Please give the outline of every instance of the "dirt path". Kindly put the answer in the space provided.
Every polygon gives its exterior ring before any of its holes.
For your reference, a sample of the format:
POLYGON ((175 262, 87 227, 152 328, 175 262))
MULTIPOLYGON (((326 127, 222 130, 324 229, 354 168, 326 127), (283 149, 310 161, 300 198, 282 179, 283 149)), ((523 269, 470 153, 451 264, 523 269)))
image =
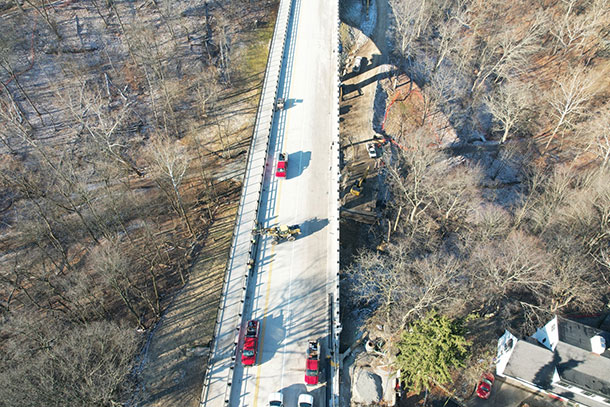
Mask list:
MULTIPOLYGON (((342 79, 344 87, 343 98, 341 105, 342 122, 341 127, 342 145, 355 144, 372 139, 373 133, 373 117, 375 96, 379 80, 387 77, 391 67, 387 64, 388 58, 385 32, 387 28, 388 14, 388 7, 387 0, 373 0, 376 7, 376 21, 372 36, 364 45, 357 49, 353 57, 358 56, 365 58, 366 64, 360 73, 351 73, 352 63, 347 64, 347 72, 342 79)), ((352 151, 346 149, 349 154, 346 158, 356 160, 362 157, 368 157, 364 143, 352 151)))
MULTIPOLYGON (((380 81, 387 77, 392 67, 388 63, 389 58, 387 50, 386 38, 389 10, 387 0, 374 0, 376 15, 375 26, 369 39, 351 55, 347 67, 347 72, 342 78, 344 93, 340 106, 341 121, 340 132, 344 167, 342 171, 342 196, 344 206, 358 212, 374 214, 374 208, 377 192, 375 169, 376 161, 370 158, 366 149, 367 142, 371 141, 376 133, 373 124, 379 120, 379 115, 385 108, 385 99, 381 90, 380 81), (356 198, 348 194, 349 186, 362 176, 367 167, 372 168, 362 195, 356 198), (360 73, 351 73, 352 63, 355 56, 366 57, 366 64, 360 73)), ((353 215, 343 212, 341 222, 341 257, 342 267, 346 266, 360 247, 371 244, 371 226, 364 221, 370 223, 371 217, 362 217, 356 221, 353 215)), ((367 314, 366 310, 354 310, 350 305, 348 293, 342 288, 343 297, 342 308, 342 319, 341 350, 345 351, 357 338, 367 314)), ((348 407, 351 401, 351 388, 350 367, 353 363, 354 358, 348 358, 344 361, 341 379, 341 394, 340 405, 348 407)), ((358 31, 358 27, 353 28, 358 31)))
MULTIPOLYGON (((340 106, 341 119, 340 130, 343 158, 342 183, 342 205, 345 210, 342 214, 341 232, 342 236, 342 264, 346 265, 352 255, 365 243, 363 237, 370 235, 370 229, 368 225, 376 221, 374 212, 377 192, 375 167, 377 163, 369 157, 366 146, 373 138, 376 133, 374 129, 379 126, 385 107, 385 98, 379 82, 387 78, 392 67, 387 63, 388 58, 386 35, 389 7, 386 0, 375 0, 370 3, 375 7, 375 24, 370 37, 349 56, 346 71, 342 78, 343 96, 340 106), (365 187, 361 196, 355 197, 349 194, 349 189, 366 171, 368 166, 369 171, 365 187), (352 72, 353 61, 356 56, 363 56, 365 63, 360 73, 352 72), (358 222, 345 222, 348 217, 358 222), (345 236, 355 236, 350 240, 345 236)), ((359 29, 361 22, 349 21, 359 38, 364 36, 359 29)), ((354 0, 350 7, 358 7, 358 1, 354 0)), ((368 20, 367 16, 363 10, 362 20, 368 20)), ((348 338, 352 335, 342 335, 348 338)))

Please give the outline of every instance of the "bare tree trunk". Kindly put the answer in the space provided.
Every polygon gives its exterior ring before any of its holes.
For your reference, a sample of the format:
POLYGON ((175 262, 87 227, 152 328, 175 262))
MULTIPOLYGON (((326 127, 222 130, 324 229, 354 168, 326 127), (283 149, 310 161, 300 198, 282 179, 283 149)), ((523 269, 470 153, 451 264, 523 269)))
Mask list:
POLYGON ((95 8, 97 13, 103 21, 106 28, 110 27, 107 19, 102 12, 102 11, 100 8, 97 0, 91 0, 94 5, 95 8))
POLYGON ((36 0, 23 0, 28 4, 33 7, 44 20, 47 24, 51 30, 56 36, 58 40, 62 41, 62 37, 59 32, 57 26, 57 22, 50 17, 47 11, 47 7, 52 5, 48 4, 46 0, 40 0, 40 5, 36 4, 36 0))
MULTIPOLYGON (((23 88, 20 82, 9 61, 4 57, 0 65, 12 78, 21 92, 28 102, 36 112, 43 126, 44 126, 44 122, 42 116, 42 114, 30 98, 28 94, 23 88)), ((7 86, 3 84, 5 88, 7 86)))
POLYGON ((4 82, 0 81, 0 83, 4 89, 10 100, 15 112, 19 114, 20 119, 26 122, 30 129, 31 131, 34 127, 29 120, 27 114, 21 106, 15 99, 12 93, 8 87, 4 82))

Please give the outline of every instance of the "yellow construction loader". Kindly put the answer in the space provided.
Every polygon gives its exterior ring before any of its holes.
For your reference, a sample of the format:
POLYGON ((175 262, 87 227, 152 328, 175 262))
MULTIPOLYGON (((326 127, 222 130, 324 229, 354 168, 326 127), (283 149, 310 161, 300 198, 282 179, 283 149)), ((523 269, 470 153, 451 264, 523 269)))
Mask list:
POLYGON ((262 228, 257 226, 253 231, 253 234, 255 234, 267 236, 271 236, 273 239, 272 244, 276 244, 284 240, 290 241, 294 241, 301 232, 300 225, 293 225, 289 226, 284 224, 278 226, 267 228, 262 228))
POLYGON ((362 177, 351 187, 350 192, 351 194, 355 196, 359 196, 361 193, 363 189, 363 184, 366 180, 366 178, 369 172, 370 166, 367 166, 367 167, 362 177))

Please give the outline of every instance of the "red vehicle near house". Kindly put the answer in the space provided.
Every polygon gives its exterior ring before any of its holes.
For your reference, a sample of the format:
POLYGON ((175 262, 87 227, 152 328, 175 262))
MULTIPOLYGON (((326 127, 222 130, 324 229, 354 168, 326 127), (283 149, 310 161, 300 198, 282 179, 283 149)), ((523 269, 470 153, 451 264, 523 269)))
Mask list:
POLYGON ((493 374, 487 372, 482 375, 477 386, 476 392, 478 397, 485 400, 489 398, 491 393, 491 389, 495 379, 493 374))
POLYGON ((306 354, 306 360, 305 383, 308 385, 314 385, 318 384, 319 378, 319 345, 317 341, 309 341, 309 345, 306 354))
POLYGON ((247 322, 243 348, 241 360, 243 365, 248 366, 254 365, 256 361, 256 357, 258 341, 259 325, 258 320, 251 320, 247 322))
POLYGON ((286 153, 279 153, 278 156, 276 172, 276 177, 286 177, 287 167, 288 158, 286 153))

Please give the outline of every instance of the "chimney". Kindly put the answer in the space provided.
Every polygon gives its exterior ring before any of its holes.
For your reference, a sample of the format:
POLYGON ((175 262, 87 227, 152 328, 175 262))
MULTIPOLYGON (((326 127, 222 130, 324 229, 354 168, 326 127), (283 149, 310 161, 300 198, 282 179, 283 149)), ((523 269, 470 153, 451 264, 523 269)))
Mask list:
POLYGON ((590 339, 592 352, 598 355, 601 355, 606 349, 606 343, 605 338, 600 335, 595 335, 590 339))

